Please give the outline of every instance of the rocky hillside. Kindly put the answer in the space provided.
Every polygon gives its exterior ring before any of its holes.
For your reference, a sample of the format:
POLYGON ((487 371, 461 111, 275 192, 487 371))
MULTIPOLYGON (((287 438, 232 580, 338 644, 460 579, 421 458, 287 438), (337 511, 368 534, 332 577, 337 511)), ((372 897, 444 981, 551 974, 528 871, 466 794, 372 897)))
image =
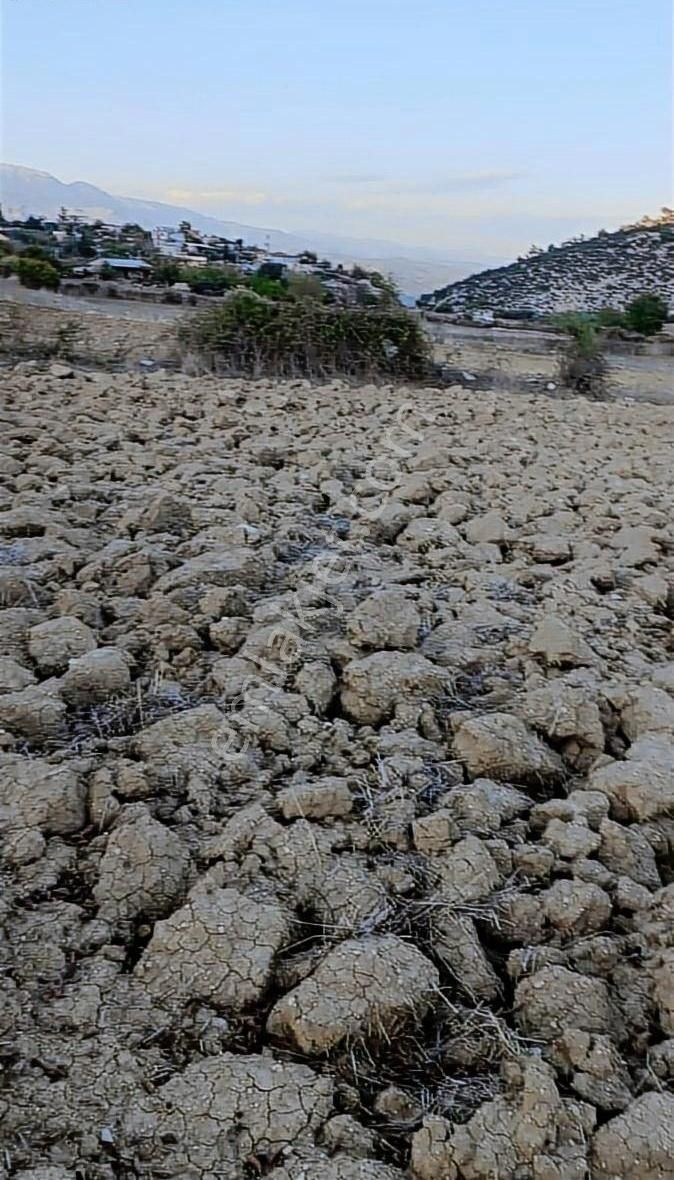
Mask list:
POLYGON ((421 304, 438 311, 463 312, 475 309, 488 309, 497 314, 530 310, 543 314, 574 310, 597 311, 608 306, 622 310, 631 299, 645 291, 657 292, 667 299, 674 311, 674 219, 665 218, 563 245, 528 257, 508 266, 481 272, 422 297, 421 304))
POLYGON ((4 1176, 24 1180, 256 1180, 581 1180, 665 1180, 674 1157, 674 656, 673 412, 667 409, 437 390, 200 380, 159 372, 133 375, 22 363, 3 372, 0 463, 0 1151, 4 1176))

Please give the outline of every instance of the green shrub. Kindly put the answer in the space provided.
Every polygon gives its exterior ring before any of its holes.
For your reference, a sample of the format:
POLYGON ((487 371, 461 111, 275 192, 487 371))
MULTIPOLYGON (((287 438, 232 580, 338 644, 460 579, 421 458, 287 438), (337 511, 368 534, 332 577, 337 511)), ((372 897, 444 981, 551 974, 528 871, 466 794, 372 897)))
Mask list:
POLYGON ((403 309, 385 311, 353 308, 334 308, 309 300, 277 301, 261 298, 249 290, 233 293, 222 305, 204 310, 184 321, 178 328, 182 352, 196 358, 209 370, 232 375, 321 378, 335 376, 421 380, 431 372, 430 346, 419 322, 403 309))
POLYGON ((14 269, 22 285, 28 288, 35 289, 45 288, 54 291, 58 290, 60 279, 59 271, 50 262, 39 259, 19 257, 14 260, 14 269))
POLYGON ((273 300, 279 300, 287 298, 288 290, 286 281, 258 273, 249 277, 246 284, 250 290, 260 297, 273 300))
POLYGON ((611 307, 607 307, 600 310, 596 316, 596 321, 599 326, 605 328, 625 328, 627 325, 627 318, 625 313, 611 307))
POLYGON ((21 258, 38 260, 50 263, 55 266, 53 255, 43 247, 39 245, 34 244, 26 247, 21 253, 21 258))
POLYGON ((180 281, 184 281, 182 271, 179 263, 170 259, 162 259, 154 262, 152 270, 152 280, 155 284, 170 286, 180 281))
POLYGON ((560 314, 554 318, 554 325, 572 338, 579 354, 590 357, 596 353, 599 347, 597 324, 595 317, 589 313, 577 312, 570 312, 560 314))
POLYGON ((654 335, 661 331, 668 318, 668 303, 657 294, 645 293, 635 298, 628 306, 625 319, 627 327, 636 332, 646 335, 654 335))
POLYGON ((575 392, 600 401, 605 396, 607 367, 596 317, 586 313, 566 313, 555 318, 555 325, 568 335, 569 341, 560 358, 560 378, 563 384, 575 392))

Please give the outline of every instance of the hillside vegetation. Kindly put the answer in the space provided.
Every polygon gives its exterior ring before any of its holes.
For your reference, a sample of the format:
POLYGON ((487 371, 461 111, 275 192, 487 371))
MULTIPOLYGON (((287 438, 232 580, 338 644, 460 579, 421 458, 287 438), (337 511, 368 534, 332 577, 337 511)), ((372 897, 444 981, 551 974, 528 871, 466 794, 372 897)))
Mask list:
POLYGON ((543 250, 533 247, 529 255, 508 266, 481 272, 422 297, 421 304, 439 311, 461 312, 485 308, 498 313, 534 311, 542 315, 572 310, 598 311, 609 306, 623 310, 629 302, 646 290, 656 292, 666 299, 670 307, 674 307, 674 214, 666 209, 657 221, 646 219, 637 225, 625 227, 613 233, 602 232, 591 239, 579 239, 543 250))

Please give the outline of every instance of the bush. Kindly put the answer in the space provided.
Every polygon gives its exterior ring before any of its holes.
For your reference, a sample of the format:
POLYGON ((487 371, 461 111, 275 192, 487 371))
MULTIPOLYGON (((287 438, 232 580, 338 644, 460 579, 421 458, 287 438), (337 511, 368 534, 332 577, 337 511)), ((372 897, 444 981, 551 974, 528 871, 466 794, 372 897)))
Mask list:
POLYGON ((247 285, 251 291, 261 297, 273 300, 277 300, 286 299, 288 292, 287 284, 282 280, 258 273, 251 276, 247 281, 247 285))
POLYGON ((26 247, 21 253, 21 258, 38 260, 48 262, 56 265, 51 254, 42 246, 33 244, 26 247))
POLYGON ((627 319, 625 313, 611 307, 607 307, 600 310, 596 316, 597 325, 603 328, 625 328, 627 325, 627 319))
POLYGON ((311 300, 275 301, 261 298, 247 290, 231 295, 224 304, 206 310, 189 318, 178 329, 182 352, 198 358, 207 369, 231 375, 322 378, 334 376, 422 380, 431 372, 430 345, 419 322, 403 309, 387 311, 328 307, 311 300))
POLYGON ((20 257, 14 261, 14 269, 21 284, 27 288, 36 289, 43 288, 54 291, 58 290, 60 279, 59 271, 50 262, 39 259, 20 257))
POLYGON ((606 374, 607 368, 596 318, 586 313, 567 313, 556 317, 555 322, 557 327, 566 332, 570 339, 560 359, 560 378, 563 384, 575 392, 600 401, 606 394, 606 374))
POLYGON ((180 264, 172 260, 158 260, 153 264, 152 275, 152 280, 155 284, 170 286, 183 280, 180 264))
POLYGON ((658 295, 650 293, 644 293, 633 300, 627 307, 625 319, 627 328, 645 335, 654 335, 661 331, 668 318, 669 311, 667 302, 658 295))
POLYGON ((236 286, 240 281, 240 277, 235 268, 222 266, 223 267, 207 266, 202 268, 185 268, 180 275, 180 280, 186 283, 194 294, 214 295, 221 295, 236 286))

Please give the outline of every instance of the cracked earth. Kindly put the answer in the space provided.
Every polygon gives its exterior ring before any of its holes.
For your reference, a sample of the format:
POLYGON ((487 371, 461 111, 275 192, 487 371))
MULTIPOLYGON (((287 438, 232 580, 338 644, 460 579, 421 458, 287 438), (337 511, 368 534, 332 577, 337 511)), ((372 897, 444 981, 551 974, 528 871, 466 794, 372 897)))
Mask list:
POLYGON ((671 409, 450 390, 259 383, 47 368, 24 362, 4 371, 0 430, 0 1174, 3 1180, 251 1180, 657 1180, 674 1177, 674 413, 671 409))

